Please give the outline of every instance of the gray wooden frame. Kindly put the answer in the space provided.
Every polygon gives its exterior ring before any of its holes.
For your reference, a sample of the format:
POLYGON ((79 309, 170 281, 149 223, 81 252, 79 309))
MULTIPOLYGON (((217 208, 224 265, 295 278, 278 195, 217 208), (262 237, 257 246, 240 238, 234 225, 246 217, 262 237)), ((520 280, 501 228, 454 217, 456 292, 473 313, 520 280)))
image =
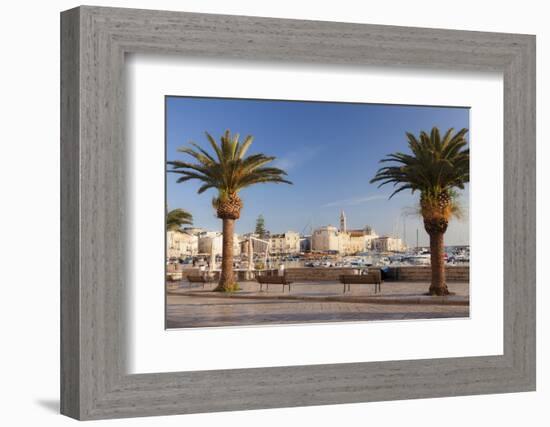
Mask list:
POLYGON ((61 232, 61 412, 78 420, 220 411, 524 391, 535 390, 535 36, 430 29, 156 11, 92 7, 84 6, 61 13, 61 232), (500 71, 504 75, 504 355, 494 356, 206 371, 127 375, 125 368, 125 284, 126 280, 125 173, 124 105, 125 101, 124 60, 126 52, 165 53, 196 57, 236 58, 335 64, 433 67, 439 69, 500 71))

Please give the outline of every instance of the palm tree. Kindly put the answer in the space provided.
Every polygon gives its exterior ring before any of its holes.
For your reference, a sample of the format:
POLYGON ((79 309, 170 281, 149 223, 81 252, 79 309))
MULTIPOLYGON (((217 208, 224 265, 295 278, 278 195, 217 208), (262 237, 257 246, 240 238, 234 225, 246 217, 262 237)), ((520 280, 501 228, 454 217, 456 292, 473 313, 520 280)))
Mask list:
POLYGON ((166 226, 168 231, 172 231, 179 230, 182 225, 189 225, 193 223, 193 219, 192 214, 180 208, 171 210, 167 213, 166 220, 166 226))
POLYGON ((191 163, 177 160, 168 162, 172 167, 171 171, 182 176, 176 181, 179 183, 195 179, 203 182, 198 191, 199 195, 209 189, 217 189, 217 195, 212 202, 218 218, 222 219, 223 240, 222 251, 222 270, 216 291, 232 291, 237 289, 233 272, 233 249, 234 221, 239 219, 243 203, 238 194, 242 189, 258 183, 292 183, 284 178, 286 172, 278 168, 265 166, 276 158, 262 154, 245 155, 253 141, 253 136, 247 136, 243 142, 239 142, 239 134, 231 135, 229 129, 221 136, 219 145, 207 131, 206 136, 213 151, 213 155, 193 142, 189 144, 194 148, 182 147, 177 150, 191 156, 197 162, 191 163))
POLYGON ((469 131, 465 128, 456 133, 451 127, 441 139, 439 128, 433 127, 430 134, 421 131, 418 139, 412 133, 406 133, 408 144, 412 154, 406 154, 398 152, 390 154, 379 162, 394 162, 394 165, 380 168, 371 182, 380 182, 379 187, 389 183, 397 187, 390 197, 404 190, 418 191, 420 195, 419 210, 423 218, 424 227, 430 238, 431 266, 432 273, 429 291, 430 295, 449 295, 446 284, 444 258, 444 235, 451 217, 458 214, 458 208, 456 188, 464 189, 464 184, 469 182, 469 152, 468 143, 464 136, 469 131))

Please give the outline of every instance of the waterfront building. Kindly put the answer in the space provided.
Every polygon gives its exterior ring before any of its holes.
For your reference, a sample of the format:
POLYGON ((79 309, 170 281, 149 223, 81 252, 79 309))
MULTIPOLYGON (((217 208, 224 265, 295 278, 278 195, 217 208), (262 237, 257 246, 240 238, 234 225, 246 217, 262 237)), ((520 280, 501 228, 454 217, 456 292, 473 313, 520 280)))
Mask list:
POLYGON ((373 242, 378 236, 375 231, 371 227, 367 225, 362 229, 357 229, 349 230, 348 233, 350 236, 350 241, 348 253, 354 254, 355 253, 371 250, 373 242))
POLYGON ((353 254, 370 250, 372 249, 372 243, 378 236, 372 227, 368 225, 360 229, 347 229, 346 218, 345 212, 343 210, 340 215, 341 227, 340 231, 349 234, 349 243, 347 247, 346 254, 353 254))
POLYGON ((341 233, 335 226, 328 225, 315 229, 312 235, 311 245, 312 251, 321 252, 331 252, 344 253, 345 239, 344 235, 347 233, 341 233))
POLYGON ((403 242, 400 238, 396 238, 388 236, 381 236, 373 239, 373 249, 379 252, 402 252, 406 250, 405 246, 403 242))
POLYGON ((362 252, 371 248, 367 246, 367 240, 363 230, 352 230, 348 233, 350 237, 350 242, 348 248, 348 253, 355 253, 362 252))
POLYGON ((184 258, 188 256, 195 256, 198 252, 198 237, 185 231, 175 230, 167 232, 167 237, 166 241, 167 247, 167 254, 168 258, 184 258))
POLYGON ((205 231, 207 231, 202 228, 198 227, 194 227, 190 226, 191 227, 184 227, 183 230, 184 232, 197 236, 201 233, 205 231))
POLYGON ((351 236, 350 233, 346 232, 340 232, 338 237, 339 241, 340 248, 338 252, 343 255, 348 255, 354 253, 352 250, 351 236))
POLYGON ((222 253, 223 236, 221 232, 211 231, 204 231, 198 234, 198 250, 200 254, 212 254, 217 255, 222 253))
POLYGON ((298 232, 289 231, 279 234, 272 234, 269 238, 270 248, 269 250, 271 254, 295 254, 300 252, 300 236, 298 232))
POLYGON ((367 225, 363 228, 348 230, 346 212, 340 211, 340 229, 332 226, 328 226, 317 228, 313 233, 311 240, 311 250, 321 252, 337 252, 343 255, 349 255, 354 254, 372 249, 372 243, 378 236, 371 226, 367 225))
MULTIPOLYGON (((221 232, 213 231, 203 231, 198 234, 198 253, 203 255, 207 254, 222 255, 223 241, 223 235, 221 232)), ((234 234, 233 243, 234 241, 233 247, 234 255, 237 256, 241 253, 241 248, 238 234, 234 234)))
POLYGON ((313 251, 324 252, 336 252, 343 255, 350 255, 372 249, 372 243, 378 236, 374 230, 368 225, 361 229, 347 229, 347 219, 344 211, 340 212, 340 225, 339 229, 330 225, 318 228, 314 231, 311 241, 311 247, 313 251))

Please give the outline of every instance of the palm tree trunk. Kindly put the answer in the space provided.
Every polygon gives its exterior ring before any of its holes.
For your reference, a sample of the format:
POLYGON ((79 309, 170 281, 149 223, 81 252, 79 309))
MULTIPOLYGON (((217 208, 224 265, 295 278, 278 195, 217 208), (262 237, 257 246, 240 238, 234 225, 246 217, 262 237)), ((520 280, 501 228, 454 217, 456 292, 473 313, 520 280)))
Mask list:
POLYGON ((431 284, 429 290, 429 295, 436 295, 440 296, 445 295, 450 295, 446 284, 446 280, 444 256, 444 233, 436 231, 429 234, 430 240, 431 266, 431 271, 432 275, 431 280, 431 284))
POLYGON ((234 226, 234 219, 223 218, 223 235, 222 258, 222 269, 218 285, 214 291, 227 292, 236 290, 236 284, 234 279, 233 266, 233 248, 234 226))

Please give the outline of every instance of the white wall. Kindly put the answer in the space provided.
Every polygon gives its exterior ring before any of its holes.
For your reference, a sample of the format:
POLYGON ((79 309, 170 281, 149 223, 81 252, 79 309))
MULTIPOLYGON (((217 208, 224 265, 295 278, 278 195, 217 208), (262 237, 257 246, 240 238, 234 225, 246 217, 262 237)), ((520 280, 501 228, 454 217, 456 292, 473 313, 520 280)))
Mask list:
MULTIPOLYGON (((59 374, 58 366, 59 354, 59 121, 59 11, 78 5, 75 1, 26 2, 3 3, 1 32, 2 52, 0 88, 1 122, 0 180, 2 243, 0 247, 0 268, 2 291, 0 295, 1 357, 3 370, 0 382, 2 408, 0 420, 11 426, 27 425, 58 426, 69 425, 71 420, 57 415, 59 374), (31 227, 42 236, 43 253, 34 260, 24 259, 25 242, 20 239, 20 230, 31 227)), ((550 168, 541 168, 549 150, 541 142, 550 138, 549 125, 541 119, 550 115, 548 84, 550 72, 550 29, 543 1, 525 0, 520 2, 463 0, 457 3, 418 0, 414 1, 363 2, 348 0, 333 2, 282 0, 261 2, 256 0, 120 1, 93 1, 99 5, 341 21, 493 31, 533 33, 538 35, 538 188, 539 195, 538 218, 549 217, 549 197, 550 168)), ((550 335, 544 322, 549 323, 548 290, 541 286, 548 278, 539 267, 538 316, 538 392, 513 394, 316 407, 111 421, 109 425, 132 426, 144 425, 233 426, 268 426, 314 424, 318 426, 357 425, 457 426, 484 423, 503 426, 529 425, 538 426, 549 425, 547 404, 550 399, 550 376, 547 364, 550 335)), ((539 220, 539 243, 545 240, 549 226, 539 220)), ((539 261, 550 255, 540 244, 539 261)))

